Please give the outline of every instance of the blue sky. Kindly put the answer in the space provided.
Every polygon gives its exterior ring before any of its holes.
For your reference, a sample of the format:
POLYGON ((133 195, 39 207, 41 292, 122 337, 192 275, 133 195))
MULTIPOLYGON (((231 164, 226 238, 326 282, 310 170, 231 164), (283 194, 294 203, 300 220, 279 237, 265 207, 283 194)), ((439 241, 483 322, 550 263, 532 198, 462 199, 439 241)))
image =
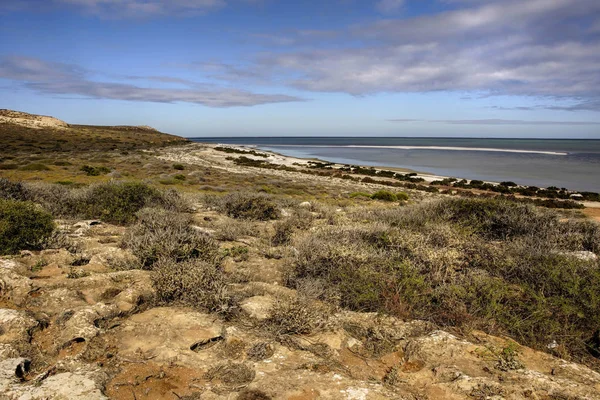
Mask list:
POLYGON ((71 123, 151 125, 163 131, 188 136, 336 136, 447 136, 600 138, 600 0, 330 0, 312 1, 250 0, 0 0, 0 107, 55 116, 71 123))

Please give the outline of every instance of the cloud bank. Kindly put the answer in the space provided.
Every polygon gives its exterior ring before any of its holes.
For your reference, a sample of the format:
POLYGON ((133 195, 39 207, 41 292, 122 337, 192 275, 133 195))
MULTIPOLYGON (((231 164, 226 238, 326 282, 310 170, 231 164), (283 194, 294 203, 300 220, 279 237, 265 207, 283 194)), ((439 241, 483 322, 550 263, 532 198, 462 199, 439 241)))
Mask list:
MULTIPOLYGON (((251 76, 258 70, 266 78, 285 80, 287 84, 299 89, 318 92, 340 92, 358 96, 384 92, 468 91, 486 95, 510 95, 539 97, 553 105, 557 100, 577 103, 572 106, 557 105, 555 109, 568 111, 587 110, 600 111, 600 0, 489 0, 484 2, 457 2, 454 9, 430 15, 385 19, 350 27, 331 36, 338 39, 335 45, 319 46, 320 40, 314 40, 312 47, 306 46, 301 50, 290 46, 290 50, 256 56, 255 65, 246 68, 251 76)), ((236 70, 236 79, 245 74, 236 70)), ((286 43, 286 37, 281 36, 279 42, 286 43)))
POLYGON ((273 103, 296 101, 303 100, 296 97, 280 94, 261 94, 242 90, 216 87, 209 85, 198 84, 182 79, 162 76, 140 77, 129 77, 130 80, 138 80, 157 81, 163 83, 187 84, 188 88, 158 88, 144 87, 124 83, 95 81, 88 78, 89 72, 82 68, 75 65, 49 62, 29 57, 12 56, 0 59, 0 78, 8 79, 19 82, 25 87, 39 93, 53 95, 77 95, 89 98, 168 103, 182 102, 199 104, 210 107, 252 106, 273 103))

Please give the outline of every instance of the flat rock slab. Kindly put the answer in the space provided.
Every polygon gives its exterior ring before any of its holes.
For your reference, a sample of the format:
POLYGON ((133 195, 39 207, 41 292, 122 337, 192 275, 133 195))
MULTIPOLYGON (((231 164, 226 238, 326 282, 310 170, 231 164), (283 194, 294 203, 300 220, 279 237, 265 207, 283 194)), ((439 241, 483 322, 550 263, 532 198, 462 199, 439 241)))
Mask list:
POLYGON ((169 307, 159 307, 131 316, 117 331, 119 354, 124 357, 136 359, 143 358, 151 359, 156 362, 164 362, 177 361, 189 365, 203 367, 203 361, 214 356, 213 352, 209 350, 197 352, 191 350, 192 346, 197 343, 221 336, 223 330, 223 326, 219 319, 212 315, 206 314, 183 308, 169 307))

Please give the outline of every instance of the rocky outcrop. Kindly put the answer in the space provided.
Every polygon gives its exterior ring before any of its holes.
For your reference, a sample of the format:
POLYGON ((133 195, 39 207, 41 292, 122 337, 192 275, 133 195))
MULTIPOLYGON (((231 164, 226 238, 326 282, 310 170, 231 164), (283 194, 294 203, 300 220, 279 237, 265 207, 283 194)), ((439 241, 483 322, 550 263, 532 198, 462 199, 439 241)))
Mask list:
POLYGON ((38 115, 22 112, 4 109, 0 109, 0 123, 9 123, 23 126, 36 129, 46 128, 63 129, 70 127, 67 123, 54 117, 38 115))

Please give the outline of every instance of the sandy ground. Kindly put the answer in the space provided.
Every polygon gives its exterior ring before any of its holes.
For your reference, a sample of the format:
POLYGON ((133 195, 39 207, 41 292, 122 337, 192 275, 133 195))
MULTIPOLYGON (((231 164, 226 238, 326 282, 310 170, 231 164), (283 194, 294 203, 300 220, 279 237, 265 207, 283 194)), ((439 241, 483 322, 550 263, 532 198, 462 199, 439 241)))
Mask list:
MULTIPOLYGON (((312 161, 329 162, 325 160, 298 158, 284 155, 277 153, 263 150, 256 148, 251 148, 246 146, 234 145, 227 145, 223 147, 228 147, 243 150, 253 149, 269 155, 269 156, 266 160, 273 163, 292 167, 300 165, 307 166, 311 160, 312 161)), ((427 182, 431 182, 437 180, 441 180, 448 177, 443 176, 428 174, 409 169, 385 166, 377 166, 373 168, 388 170, 400 173, 417 173, 418 177, 422 178, 427 182)), ((264 158, 250 155, 246 156, 250 158, 261 160, 265 160, 264 158)), ((343 164, 333 164, 334 166, 339 167, 343 166, 343 164)))

